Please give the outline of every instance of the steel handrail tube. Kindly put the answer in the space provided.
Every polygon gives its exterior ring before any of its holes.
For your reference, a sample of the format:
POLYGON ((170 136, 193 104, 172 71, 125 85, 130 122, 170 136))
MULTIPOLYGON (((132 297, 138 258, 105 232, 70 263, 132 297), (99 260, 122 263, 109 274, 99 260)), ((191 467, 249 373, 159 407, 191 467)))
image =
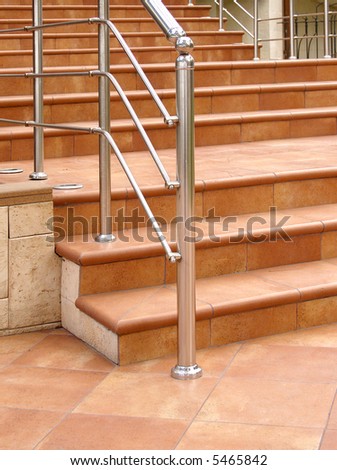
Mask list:
POLYGON ((290 0, 289 7, 289 17, 290 17, 289 21, 289 25, 290 45, 290 54, 289 59, 292 60, 296 60, 297 58, 295 52, 295 43, 294 22, 294 16, 295 18, 294 11, 294 0, 290 0))
POLYGON ((219 0, 219 31, 224 31, 223 22, 224 24, 224 19, 223 12, 224 14, 223 0, 219 0))
POLYGON ((186 238, 186 223, 191 220, 194 215, 195 175, 194 174, 194 149, 195 145, 194 130, 194 60, 191 53, 194 47, 193 42, 186 34, 160 0, 141 0, 144 6, 164 33, 169 41, 173 43, 179 55, 176 61, 176 101, 178 121, 176 127, 177 149, 177 180, 179 184, 177 191, 177 219, 184 222, 177 225, 177 241, 180 258, 177 264, 177 302, 178 324, 178 343, 177 364, 171 371, 171 376, 176 379, 184 380, 195 379, 202 375, 202 370, 196 362, 196 342, 195 338, 196 318, 195 263, 195 244, 186 238))
POLYGON ((254 14, 251 14, 244 6, 240 4, 238 0, 233 0, 236 5, 248 16, 252 19, 254 19, 254 14))
POLYGON ((158 25, 166 36, 169 41, 175 44, 178 38, 181 37, 186 36, 186 33, 166 7, 161 0, 141 0, 142 4, 158 25))
POLYGON ((171 180, 156 151, 141 122, 133 108, 131 104, 123 90, 114 76, 110 73, 98 71, 92 71, 91 74, 93 76, 99 76, 103 75, 107 77, 112 84, 116 90, 128 111, 134 123, 141 135, 157 167, 165 182, 165 184, 169 189, 173 189, 179 186, 179 183, 176 181, 171 181, 171 180))
POLYGON ((185 380, 199 378, 202 374, 202 370, 196 362, 196 344, 195 340, 196 318, 195 265, 195 241, 186 237, 186 223, 194 218, 195 184, 194 156, 195 140, 194 117, 194 59, 190 53, 193 49, 193 41, 187 37, 177 39, 176 48, 179 53, 176 63, 177 113, 179 120, 177 127, 177 180, 181 183, 177 191, 177 214, 178 220, 182 220, 184 224, 177 224, 177 240, 178 248, 181 258, 177 264, 177 300, 178 322, 178 343, 177 364, 171 371, 171 376, 176 379, 185 380))
MULTIPOLYGON (((47 179, 47 175, 44 171, 44 136, 42 128, 34 128, 34 171, 28 176, 32 180, 43 180, 47 179)), ((39 74, 43 72, 43 35, 42 30, 38 29, 33 32, 33 69, 35 73, 39 74)), ((33 93, 34 99, 34 120, 39 122, 43 120, 43 78, 37 75, 34 79, 33 93)), ((33 22, 34 26, 38 26, 42 24, 43 18, 42 0, 33 0, 33 22)))
POLYGON ((259 59, 259 19, 258 14, 259 16, 258 4, 258 0, 254 0, 254 9, 253 20, 253 24, 254 34, 253 32, 254 40, 254 61, 258 61, 259 59))
POLYGON ((51 73, 45 72, 37 74, 38 73, 31 72, 15 74, 0 74, 0 77, 13 78, 17 77, 20 78, 50 77, 73 76, 84 76, 93 77, 106 76, 115 88, 129 113, 133 121, 141 135, 164 181, 167 188, 172 189, 179 187, 179 181, 172 181, 168 174, 142 124, 125 93, 114 76, 109 72, 102 72, 99 70, 92 70, 94 71, 83 72, 51 73))
POLYGON ((254 37, 252 32, 236 18, 228 9, 224 8, 224 12, 236 22, 240 27, 241 28, 252 38, 254 37))
POLYGON ((53 124, 41 122, 17 120, 0 118, 0 122, 14 124, 22 125, 26 127, 40 128, 57 129, 81 132, 91 134, 97 134, 105 139, 114 152, 131 185, 140 201, 153 227, 157 234, 158 238, 162 245, 170 262, 174 263, 179 260, 180 260, 181 256, 179 252, 174 252, 171 248, 145 198, 131 171, 128 166, 126 161, 114 140, 109 132, 99 127, 88 127, 67 125, 53 124))
POLYGON ((330 59, 331 57, 329 41, 329 0, 324 0, 324 58, 326 59, 330 59))
POLYGON ((151 83, 143 71, 136 58, 120 33, 113 23, 109 20, 104 20, 97 18, 91 18, 91 22, 104 22, 110 30, 111 30, 121 46, 143 82, 154 100, 158 108, 162 114, 164 118, 165 123, 169 125, 169 126, 173 126, 177 119, 177 116, 171 116, 164 105, 162 101, 153 87, 151 83))
POLYGON ((51 28, 59 26, 63 26, 79 24, 91 24, 90 19, 86 19, 82 20, 79 20, 63 21, 51 23, 47 23, 35 25, 28 25, 23 27, 17 28, 12 28, 8 29, 0 30, 0 34, 19 32, 25 31, 26 32, 31 32, 48 28, 51 28))
MULTIPOLYGON (((111 149, 103 135, 99 136, 99 171, 100 203, 99 207, 100 213, 100 232, 95 239, 98 242, 112 242, 115 238, 112 233, 111 202, 111 149)), ((103 22, 98 25, 98 56, 99 68, 103 73, 99 78, 99 127, 105 131, 110 132, 111 123, 110 114, 110 91, 109 82, 105 74, 110 71, 110 37, 109 30, 103 22)), ((104 21, 109 20, 109 0, 98 0, 98 13, 100 18, 104 21)))
POLYGON ((101 134, 105 138, 112 148, 128 179, 144 209, 153 227, 157 234, 158 238, 162 245, 165 251, 170 262, 174 263, 181 258, 181 254, 177 252, 173 252, 170 247, 163 233, 144 196, 140 188, 128 166, 126 161, 110 133, 102 129, 97 128, 92 130, 94 134, 95 133, 101 134))
MULTIPOLYGON (((121 34, 114 24, 107 18, 92 17, 84 20, 77 20, 60 22, 56 22, 48 24, 42 24, 30 26, 26 26, 22 28, 17 28, 12 32, 25 31, 36 31, 59 26, 79 24, 106 24, 114 35, 126 54, 146 87, 164 118, 164 122, 169 126, 173 126, 177 121, 177 117, 170 115, 151 83, 142 69, 133 53, 121 34)), ((0 33, 7 33, 11 30, 1 30, 0 33)))

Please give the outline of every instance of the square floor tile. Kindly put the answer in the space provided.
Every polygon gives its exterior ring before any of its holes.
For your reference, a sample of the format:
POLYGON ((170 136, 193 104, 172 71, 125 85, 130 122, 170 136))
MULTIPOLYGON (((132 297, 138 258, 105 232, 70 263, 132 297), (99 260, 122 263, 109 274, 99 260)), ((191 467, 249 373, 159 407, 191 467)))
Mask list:
POLYGON ((83 342, 73 336, 61 334, 57 335, 50 335, 28 351, 21 355, 19 359, 15 361, 15 364, 30 366, 52 368, 86 370, 110 372, 115 366, 114 364, 92 349, 83 342))
POLYGON ((66 411, 71 409, 75 406, 97 385, 105 378, 106 374, 97 372, 77 371, 38 368, 14 366, 12 365, 0 371, 0 391, 1 403, 3 406, 33 409, 60 411, 66 411))
POLYGON ((300 347, 284 345, 245 344, 236 356, 228 371, 228 376, 237 377, 257 377, 274 380, 278 380, 302 382, 314 382, 319 383, 328 382, 337 383, 337 348, 308 347, 304 346, 300 347))
POLYGON ((28 350, 33 346, 37 344, 47 336, 50 334, 46 331, 40 331, 38 332, 28 333, 24 333, 19 335, 15 335, 5 336, 0 337, 0 353, 3 354, 16 353, 20 353, 28 350))
POLYGON ((206 449, 258 449, 289 450, 294 449, 305 450, 318 449, 322 433, 322 430, 318 428, 306 428, 240 424, 213 422, 215 423, 194 421, 176 448, 180 450, 206 449))
POLYGON ((40 449, 105 449, 109 450, 118 449, 174 449, 189 423, 183 420, 172 420, 145 418, 138 418, 124 417, 71 414, 45 438, 38 447, 40 449))
POLYGON ((336 384, 320 384, 302 383, 256 379, 224 377, 215 389, 197 416, 197 420, 208 421, 220 421, 236 423, 257 424, 267 424, 277 426, 290 426, 315 427, 324 428, 327 418, 336 390, 336 384))
POLYGON ((33 449, 40 441, 42 439, 60 422, 63 417, 63 413, 46 411, 3 408, 0 408, 0 449, 16 450, 25 449, 33 449))
POLYGON ((337 430, 327 430, 325 433, 321 443, 320 449, 323 450, 337 450, 337 430))
POLYGON ((126 373, 118 370, 113 372, 76 408, 76 412, 86 413, 105 414, 141 417, 154 417, 176 419, 192 419, 201 407, 214 387, 216 378, 204 377, 190 381, 182 381, 171 378, 170 375, 152 374, 126 373))

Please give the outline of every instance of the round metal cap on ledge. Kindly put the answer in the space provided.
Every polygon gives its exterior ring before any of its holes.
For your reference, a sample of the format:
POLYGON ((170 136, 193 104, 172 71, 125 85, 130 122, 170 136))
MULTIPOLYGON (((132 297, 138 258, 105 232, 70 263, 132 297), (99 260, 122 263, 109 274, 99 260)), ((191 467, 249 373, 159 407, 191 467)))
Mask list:
POLYGON ((182 366, 176 365, 171 371, 171 376, 176 379, 181 380, 190 380, 194 379, 199 378, 202 376, 202 369, 197 365, 199 364, 196 364, 192 366, 182 366))
POLYGON ((15 174, 22 173, 23 171, 23 169, 19 168, 2 168, 4 169, 0 169, 0 174, 15 174))
POLYGON ((60 184, 53 186, 53 189, 58 190, 74 190, 83 188, 83 184, 73 183, 66 183, 64 184, 60 184))

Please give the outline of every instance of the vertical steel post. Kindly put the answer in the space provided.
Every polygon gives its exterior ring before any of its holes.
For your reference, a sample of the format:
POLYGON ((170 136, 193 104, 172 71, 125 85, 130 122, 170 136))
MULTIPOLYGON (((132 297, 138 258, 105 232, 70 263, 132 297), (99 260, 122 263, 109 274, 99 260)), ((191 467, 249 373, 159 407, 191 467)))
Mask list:
POLYGON ((290 54, 289 59, 292 60, 298 59, 297 58, 295 54, 295 44, 294 25, 294 0, 290 0, 289 9, 289 17, 290 17, 289 21, 290 41, 290 54))
MULTIPOLYGON (((115 239, 112 233, 111 202, 111 152, 109 144, 104 136, 100 134, 99 139, 99 176, 100 198, 100 234, 96 236, 96 241, 101 242, 109 242, 115 239)), ((110 87, 108 78, 105 76, 99 76, 99 127, 104 130, 110 133, 110 87)), ((100 22, 99 27, 99 44, 98 48, 99 60, 99 70, 102 72, 110 72, 110 41, 109 30, 106 24, 100 22)), ((98 0, 98 17, 104 21, 109 20, 109 0, 98 0)))
POLYGON ((178 362, 171 372, 172 377, 183 380, 199 378, 203 372, 196 362, 195 317, 196 307, 195 284, 195 247, 194 242, 186 238, 186 221, 191 219, 194 215, 194 186, 195 182, 194 171, 194 60, 190 53, 193 49, 193 42, 188 36, 177 39, 176 49, 179 53, 176 63, 177 113, 179 120, 177 127, 177 179, 180 183, 177 193, 177 215, 178 219, 177 230, 177 238, 178 250, 182 257, 177 263, 177 297, 178 319, 178 362))
MULTIPOLYGON (((43 180, 47 179, 47 175, 44 171, 44 130, 41 128, 34 128, 34 171, 28 176, 32 180, 43 180)), ((33 30, 33 72, 40 75, 43 71, 43 33, 42 29, 33 30)), ((34 100, 34 121, 39 123, 43 122, 43 118, 44 114, 43 109, 43 77, 34 77, 34 84, 33 96, 34 100)), ((33 0, 32 6, 33 8, 33 26, 38 26, 42 25, 43 19, 43 13, 42 0, 33 0)))
POLYGON ((329 41, 330 37, 329 30, 329 0, 324 0, 324 58, 326 59, 330 59, 331 57, 329 41))
POLYGON ((219 0, 219 31, 224 31, 223 24, 224 19, 223 12, 223 0, 219 0))
POLYGON ((258 4, 258 0, 254 0, 254 18, 253 23, 254 21, 254 25, 253 27, 254 31, 253 36, 254 34, 254 61, 258 61, 259 59, 259 21, 258 14, 259 16, 258 4))

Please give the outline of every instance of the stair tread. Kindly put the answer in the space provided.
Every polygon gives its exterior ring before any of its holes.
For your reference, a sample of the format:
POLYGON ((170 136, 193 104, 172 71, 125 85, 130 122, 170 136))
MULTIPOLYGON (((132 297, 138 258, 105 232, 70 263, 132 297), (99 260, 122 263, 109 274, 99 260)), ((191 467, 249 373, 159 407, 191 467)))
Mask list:
MULTIPOLYGON (((196 192, 243 186, 270 184, 277 182, 329 177, 337 177, 337 159, 335 149, 337 142, 337 136, 324 136, 282 140, 251 142, 196 148, 196 192), (322 154, 322 146, 326 150, 322 154)), ((77 181, 82 183, 84 188, 74 191, 54 191, 54 204, 61 205, 86 201, 98 201, 98 155, 46 159, 45 165, 49 178, 46 184, 53 185, 77 181)), ((124 155, 145 195, 168 194, 158 172, 154 170, 153 163, 147 152, 125 152, 124 155)), ((135 197, 133 191, 117 163, 112 158, 112 178, 113 198, 135 197)), ((27 176, 32 170, 32 162, 27 160, 2 162, 0 167, 20 167, 24 170, 22 174, 10 175, 0 175, 0 183, 27 181, 27 176)), ((165 165, 169 174, 175 175, 175 149, 166 149, 157 151, 165 165)))
MULTIPOLYGON (((212 69, 227 70, 233 70, 242 69, 246 70, 255 69, 259 70, 268 68, 273 70, 284 69, 295 69, 298 67, 311 67, 315 68, 319 66, 324 68, 337 65, 337 59, 309 59, 307 60, 300 60, 294 61, 284 60, 256 61, 198 61, 195 65, 195 69, 206 70, 212 69)), ((70 66, 47 66, 43 68, 47 72, 72 71, 91 70, 98 67, 94 64, 80 66, 76 65, 70 66)), ((161 63, 141 64, 145 72, 164 70, 175 70, 175 65, 171 62, 161 63)), ((16 71, 24 73, 32 70, 30 67, 5 67, 1 68, 1 73, 13 73, 16 71)), ((120 70, 135 70, 131 64, 111 64, 110 67, 113 71, 120 70)), ((299 80, 302 81, 299 73, 299 80)))
MULTIPOLYGON (((328 260, 309 262, 263 269, 242 273, 238 273, 200 279, 196 281, 196 295, 197 301, 196 318, 200 321, 224 315, 254 310, 332 296, 337 294, 337 258, 332 258, 328 260)), ((174 285, 161 286, 80 296, 76 302, 77 308, 119 335, 171 326, 177 324, 176 311, 176 290, 174 285)))
MULTIPOLYGON (((256 238, 268 240, 275 233, 276 225, 283 219, 282 228, 288 237, 308 235, 337 229, 337 204, 325 204, 322 205, 279 210, 271 215, 271 212, 265 212, 237 215, 234 221, 232 215, 230 220, 225 217, 219 217, 217 221, 210 223, 204 218, 199 217, 194 223, 196 239, 196 249, 213 248, 234 243, 243 243, 256 238), (255 221, 251 228, 249 225, 250 220, 255 221), (271 223, 271 217, 275 216, 275 220, 271 223), (246 233, 249 226, 249 234, 246 233)), ((103 264, 117 261, 144 258, 163 255, 164 251, 154 232, 143 226, 136 229, 126 229, 120 232, 113 232, 117 239, 112 243, 104 244, 96 243, 93 235, 74 235, 56 244, 56 253, 77 264, 84 266, 103 264)), ((170 225, 161 227, 173 251, 177 249, 174 239, 174 229, 170 225)))
MULTIPOLYGON (((337 81, 330 80, 325 82, 292 82, 283 84, 247 85, 208 86, 199 87, 195 87, 194 92, 195 97, 202 96, 233 95, 235 94, 264 93, 271 93, 295 91, 310 91, 333 90, 337 88, 337 81)), ((78 92, 68 93, 45 93, 44 98, 46 104, 57 102, 78 102, 95 99, 97 102, 98 92, 78 92)), ((33 99, 32 95, 8 95, 6 96, 0 96, 0 105, 5 106, 16 106, 22 102, 25 104, 29 103, 33 103, 33 99)), ((147 90, 126 90, 125 93, 130 99, 152 99, 147 90)), ((175 89, 172 88, 155 89, 159 97, 175 97, 175 89)), ((111 91, 111 96, 119 96, 117 92, 111 91)))
MULTIPOLYGON (((51 33, 46 31, 43 36, 45 38, 90 38, 92 37, 97 38, 98 35, 97 32, 75 32, 71 33, 63 32, 57 32, 51 33)), ((217 31, 203 31, 195 30, 190 33, 194 36, 207 36, 209 35, 222 37, 220 36, 236 35, 241 36, 245 33, 238 31, 233 30, 217 31)), ((122 33, 123 38, 142 37, 163 37, 163 33, 160 31, 141 31, 137 32, 131 31, 126 31, 122 33)), ((25 38, 31 39, 31 33, 16 33, 18 34, 10 33, 6 34, 2 32, 1 38, 10 39, 8 38, 18 39, 22 38, 27 39, 25 38)), ((113 36, 112 32, 111 34, 112 38, 113 36)))
MULTIPOLYGON (((196 44, 194 47, 194 51, 202 50, 241 49, 241 48, 250 49, 253 47, 251 44, 237 43, 231 44, 200 45, 196 44)), ((152 52, 174 50, 174 45, 169 45, 155 46, 135 46, 131 48, 134 53, 144 51, 146 52, 150 51, 152 52)), ((18 50, 14 49, 15 50, 1 50, 0 55, 4 56, 27 55, 32 55, 32 49, 22 49, 18 50)), ((51 49, 44 49, 44 55, 63 55, 68 52, 69 52, 69 48, 53 48, 51 49)), ((98 48, 94 47, 90 48, 72 48, 71 50, 72 54, 98 53, 98 48)), ((124 50, 120 47, 111 47, 110 50, 111 54, 116 53, 124 50)))
MULTIPOLYGON (((325 106, 327 107, 301 108, 274 110, 264 110, 229 113, 199 114, 195 116, 195 126, 199 127, 211 125, 234 124, 261 122, 289 121, 299 119, 309 119, 335 117, 337 116, 337 106, 325 106)), ((67 126, 67 129, 45 128, 45 136, 75 134, 79 132, 71 129, 71 126, 87 128, 93 128, 98 126, 97 121, 78 121, 70 123, 57 123, 61 126, 67 126)), ((0 140, 8 140, 9 134, 13 140, 31 136, 34 129, 15 125, 11 126, 0 127, 0 140)), ((113 119, 111 122, 111 132, 135 130, 135 126, 132 120, 127 118, 121 119, 113 119)), ((145 130, 158 129, 167 129, 162 117, 145 117, 140 119, 145 130)))
MULTIPOLYGON (((153 23, 153 19, 149 16, 142 17, 127 17, 129 18, 118 17, 114 18, 114 23, 119 22, 130 22, 128 21, 137 22, 149 22, 153 23)), ((184 20, 193 21, 197 22, 201 20, 203 21, 217 23, 219 22, 218 18, 209 16, 205 17, 192 17, 176 16, 176 20, 180 23, 180 20, 184 20)), ((26 24, 28 19, 17 18, 1 18, 0 23, 17 23, 26 24)), ((43 23, 62 22, 67 22, 68 19, 57 17, 53 18, 45 18, 43 23)), ((81 20, 84 18, 71 18, 75 21, 77 20, 81 20)))

